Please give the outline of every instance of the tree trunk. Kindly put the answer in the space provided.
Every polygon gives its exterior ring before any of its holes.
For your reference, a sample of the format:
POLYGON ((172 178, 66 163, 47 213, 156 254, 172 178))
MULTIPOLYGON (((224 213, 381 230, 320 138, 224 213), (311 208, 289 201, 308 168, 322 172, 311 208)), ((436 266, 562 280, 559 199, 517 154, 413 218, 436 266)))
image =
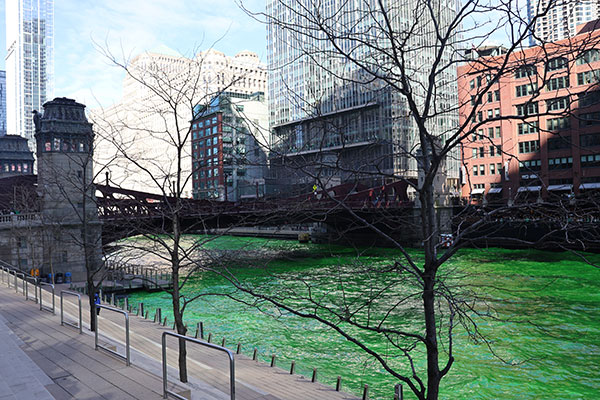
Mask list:
POLYGON ((87 283, 88 298, 90 314, 90 329, 93 333, 96 329, 96 308, 95 301, 94 297, 95 289, 93 282, 90 281, 89 277, 87 283))
MULTIPOLYGON (((185 335, 186 331, 185 325, 183 323, 183 316, 180 310, 180 296, 178 284, 178 272, 174 268, 173 279, 173 294, 172 298, 174 319, 176 329, 178 334, 185 335)), ((187 367, 187 354, 186 341, 182 339, 179 339, 179 354, 178 361, 180 381, 186 384, 188 380, 187 367)))
POLYGON ((424 311, 426 334, 427 362, 427 400, 437 400, 439 393, 440 376, 439 365, 439 358, 437 338, 437 331, 435 314, 434 280, 429 277, 425 278, 425 288, 423 294, 424 311))

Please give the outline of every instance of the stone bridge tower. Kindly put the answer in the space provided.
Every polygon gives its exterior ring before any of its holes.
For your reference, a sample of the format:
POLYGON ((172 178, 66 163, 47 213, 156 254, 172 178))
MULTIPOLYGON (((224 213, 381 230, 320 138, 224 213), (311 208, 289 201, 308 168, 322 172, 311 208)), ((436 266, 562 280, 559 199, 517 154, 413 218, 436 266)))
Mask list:
POLYGON ((86 280, 86 269, 97 270, 101 263, 101 226, 98 216, 93 179, 93 137, 92 124, 88 122, 84 112, 85 106, 68 98, 57 98, 44 104, 44 114, 34 113, 36 147, 38 163, 38 193, 41 197, 40 211, 44 235, 44 271, 50 268, 56 272, 71 272, 74 280, 86 280))

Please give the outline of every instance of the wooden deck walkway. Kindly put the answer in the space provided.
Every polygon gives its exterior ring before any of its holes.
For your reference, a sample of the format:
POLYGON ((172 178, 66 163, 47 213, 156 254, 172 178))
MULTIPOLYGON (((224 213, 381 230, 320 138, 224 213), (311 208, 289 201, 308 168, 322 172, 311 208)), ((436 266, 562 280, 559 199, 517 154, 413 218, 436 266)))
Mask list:
MULTIPOLYGON (((94 351, 94 340, 88 324, 84 321, 84 334, 79 335, 77 330, 60 325, 59 305, 60 301, 57 291, 56 303, 57 307, 56 315, 39 310, 38 305, 0 283, 0 312, 8 321, 8 325, 27 345, 26 352, 55 383, 56 398, 102 398, 123 399, 137 398, 144 399, 161 398, 162 390, 161 365, 161 333, 171 329, 136 316, 130 316, 130 330, 132 367, 126 367, 125 362, 103 352, 94 351), (89 395, 87 397, 73 394, 78 390, 89 395)), ((235 355, 236 400, 348 400, 357 398, 319 383, 312 383, 309 379, 254 361, 242 355, 235 355)), ((190 343, 188 347, 188 366, 189 384, 179 384, 171 390, 182 392, 189 389, 192 399, 221 400, 229 399, 229 373, 228 360, 223 353, 190 343)), ((99 321, 101 342, 115 345, 120 353, 124 354, 125 331, 123 315, 102 309, 99 321)), ((169 337, 168 347, 169 382, 177 383, 177 340, 169 337)), ((74 320, 78 311, 72 298, 65 297, 65 310, 70 320, 74 320)), ((82 299, 84 320, 88 318, 86 297, 82 299)), ((47 305, 49 295, 44 300, 47 305)))

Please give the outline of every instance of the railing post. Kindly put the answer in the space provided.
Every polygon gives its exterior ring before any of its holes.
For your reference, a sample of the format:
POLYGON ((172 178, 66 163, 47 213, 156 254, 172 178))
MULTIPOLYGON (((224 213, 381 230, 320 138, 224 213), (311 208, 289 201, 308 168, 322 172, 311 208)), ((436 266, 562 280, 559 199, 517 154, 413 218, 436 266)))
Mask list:
POLYGON ((96 307, 123 314, 125 317, 125 333, 126 339, 125 344, 125 357, 115 351, 104 346, 98 344, 99 327, 98 322, 97 313, 92 314, 95 320, 95 350, 99 350, 97 349, 100 348, 126 360, 126 365, 130 367, 130 346, 129 323, 129 317, 128 312, 120 309, 103 305, 96 305, 96 307))
POLYGON ((61 290, 60 295, 60 307, 61 321, 61 325, 68 325, 79 329, 79 333, 82 334, 82 307, 81 294, 76 292, 61 290), (64 304, 63 306, 64 301, 63 299, 65 294, 75 296, 78 298, 79 320, 79 324, 77 325, 67 321, 64 321, 64 304))
POLYGON ((396 384, 395 387, 394 400, 403 400, 403 386, 400 384, 396 384))
POLYGON ((186 400, 185 398, 173 392, 168 390, 167 361, 167 355, 166 336, 168 335, 204 346, 218 350, 226 353, 229 359, 230 379, 230 399, 235 400, 235 363, 234 354, 229 350, 224 347, 204 342, 200 340, 176 333, 165 331, 162 335, 161 345, 162 351, 162 362, 163 384, 163 398, 167 398, 170 395, 178 399, 186 400))

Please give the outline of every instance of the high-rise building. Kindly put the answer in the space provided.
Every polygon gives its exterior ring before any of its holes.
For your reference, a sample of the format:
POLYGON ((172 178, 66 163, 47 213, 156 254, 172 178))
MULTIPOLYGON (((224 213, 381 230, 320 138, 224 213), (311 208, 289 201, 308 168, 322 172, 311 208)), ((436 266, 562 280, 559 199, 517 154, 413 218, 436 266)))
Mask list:
POLYGON ((7 132, 6 125, 7 124, 6 119, 6 71, 0 71, 0 136, 4 136, 7 132))
POLYGON ((244 50, 232 58, 215 49, 199 52, 192 60, 163 47, 160 51, 144 53, 134 58, 128 66, 130 74, 124 78, 122 101, 102 110, 94 110, 92 116, 97 134, 97 163, 106 167, 111 184, 131 189, 155 193, 162 190, 156 185, 164 185, 164 191, 176 178, 179 157, 182 176, 185 183, 182 196, 192 197, 192 168, 190 122, 193 118, 193 106, 205 105, 222 92, 248 95, 266 90, 266 72, 257 55, 244 50), (184 146, 181 155, 177 153, 177 144, 184 146), (177 116, 172 107, 177 104, 177 116), (138 163, 131 163, 134 158, 138 163))
POLYGON ((474 132, 462 142, 463 181, 462 196, 476 203, 490 202, 495 203, 526 202, 584 194, 600 190, 600 92, 598 86, 600 78, 600 29, 594 30, 595 22, 589 22, 579 35, 545 46, 536 46, 511 54, 505 71, 497 77, 493 70, 505 61, 506 56, 481 58, 460 66, 458 80, 461 124, 467 123, 474 132))
POLYGON ((241 199, 262 197, 265 193, 265 177, 267 173, 268 127, 267 109, 264 93, 258 92, 250 95, 225 92, 217 96, 208 105, 197 107, 196 117, 192 122, 193 197, 197 199, 205 199, 209 198, 230 201, 237 201, 241 199))
POLYGON ((22 136, 28 139, 31 150, 35 147, 34 137, 33 110, 42 110, 42 105, 52 97, 53 87, 54 12, 54 0, 12 0, 6 2, 6 70, 7 130, 10 134, 22 136))
MULTIPOLYGON (((268 0, 266 10, 272 21, 267 28, 267 56, 269 75, 268 97, 272 140, 271 165, 275 180, 284 185, 291 184, 299 191, 309 191, 316 183, 315 175, 327 187, 351 181, 358 181, 370 185, 382 183, 382 175, 418 179, 419 142, 418 127, 410 111, 406 98, 382 79, 376 79, 340 53, 348 52, 372 71, 378 70, 395 80, 401 75, 392 63, 385 48, 398 45, 389 43, 387 32, 381 30, 382 13, 378 9, 387 10, 393 29, 399 35, 411 26, 412 33, 403 45, 406 73, 415 99, 422 104, 431 61, 435 56, 435 36, 432 21, 423 16, 417 25, 412 25, 416 14, 412 3, 387 0, 373 9, 368 2, 329 1, 317 6, 315 1, 299 0, 268 0), (336 48, 311 17, 323 20, 334 32, 336 48), (299 16, 305 9, 307 17, 299 16), (294 25, 287 30, 285 24, 294 25)), ((450 67, 436 77, 435 102, 439 111, 426 122, 441 144, 458 124, 456 77, 456 68, 450 67)), ((444 173, 449 178, 444 184, 446 189, 458 190, 459 167, 457 154, 448 158, 444 173)), ((443 25, 449 22, 455 14, 456 3, 451 0, 438 10, 437 23, 443 25)))
POLYGON ((534 34, 530 36, 530 45, 538 45, 547 42, 552 42, 568 38, 577 34, 577 26, 586 22, 596 20, 599 16, 599 4, 598 0, 527 0, 529 21, 536 16, 539 18, 534 27, 534 34), (544 14, 547 9, 549 11, 544 14))

